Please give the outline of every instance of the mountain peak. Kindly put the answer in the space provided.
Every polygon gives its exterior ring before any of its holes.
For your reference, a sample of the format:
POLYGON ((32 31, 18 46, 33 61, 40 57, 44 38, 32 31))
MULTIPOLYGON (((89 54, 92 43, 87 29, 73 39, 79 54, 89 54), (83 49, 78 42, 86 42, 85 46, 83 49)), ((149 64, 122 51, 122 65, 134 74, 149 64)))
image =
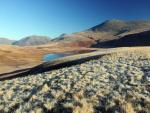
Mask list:
POLYGON ((126 21, 114 19, 110 20, 107 20, 102 23, 91 28, 88 30, 93 31, 108 32, 115 34, 118 34, 123 33, 129 31, 140 29, 150 29, 150 21, 141 21, 143 20, 137 21, 126 21))

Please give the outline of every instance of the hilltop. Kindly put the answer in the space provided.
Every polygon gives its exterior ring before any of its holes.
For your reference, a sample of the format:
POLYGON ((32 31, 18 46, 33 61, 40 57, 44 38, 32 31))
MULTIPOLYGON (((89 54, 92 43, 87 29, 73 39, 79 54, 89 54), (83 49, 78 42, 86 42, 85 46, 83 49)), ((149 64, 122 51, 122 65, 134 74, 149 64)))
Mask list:
POLYGON ((150 28, 150 21, 143 21, 145 20, 141 21, 143 20, 139 21, 141 20, 129 21, 117 20, 113 19, 115 20, 108 20, 104 22, 89 29, 90 31, 105 32, 111 32, 113 34, 117 35, 127 32, 129 32, 141 29, 141 30, 146 31, 144 30, 149 30, 150 28))

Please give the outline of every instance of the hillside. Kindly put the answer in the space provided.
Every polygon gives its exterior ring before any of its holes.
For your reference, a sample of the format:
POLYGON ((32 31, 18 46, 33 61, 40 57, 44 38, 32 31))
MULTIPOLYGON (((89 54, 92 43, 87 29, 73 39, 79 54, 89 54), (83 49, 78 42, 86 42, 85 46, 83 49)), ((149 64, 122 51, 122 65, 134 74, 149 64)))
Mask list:
POLYGON ((66 42, 71 44, 70 45, 74 46, 85 47, 89 47, 93 44, 94 44, 98 41, 105 41, 114 39, 118 38, 118 37, 111 34, 112 33, 104 32, 100 32, 86 31, 82 31, 84 32, 79 32, 71 34, 64 35, 56 38, 57 39, 52 40, 55 42, 62 43, 66 42))
POLYGON ((53 41, 62 42, 69 42, 74 45, 90 47, 92 45, 98 42, 102 42, 107 41, 118 39, 127 35, 143 32, 149 30, 150 30, 150 21, 131 21, 113 20, 108 20, 104 22, 89 29, 84 31, 71 34, 64 34, 60 36, 53 40, 53 41))
POLYGON ((134 34, 130 34, 120 38, 108 41, 98 42, 97 43, 92 45, 92 47, 96 47, 97 49, 97 47, 102 48, 107 48, 111 47, 109 48, 116 47, 124 47, 139 46, 149 46, 150 44, 150 31, 146 31, 144 32, 136 33, 134 34))
POLYGON ((6 38, 0 38, 0 45, 11 45, 14 41, 15 40, 11 40, 6 38))
POLYGON ((13 45, 24 46, 30 46, 33 45, 31 46, 36 45, 41 45, 46 44, 52 41, 51 40, 49 37, 43 36, 31 35, 33 36, 29 36, 19 40, 19 41, 14 42, 13 45))
POLYGON ((150 47, 143 48, 119 48, 115 50, 117 52, 113 53, 114 49, 110 50, 112 53, 101 55, 99 57, 90 59, 87 61, 70 66, 57 69, 53 70, 43 73, 36 74, 32 74, 28 76, 16 78, 10 80, 0 81, 0 95, 1 101, 0 108, 0 112, 28 112, 35 113, 33 112, 44 113, 50 113, 48 112, 57 113, 99 113, 97 112, 106 113, 142 113, 140 112, 148 113, 150 108, 150 88, 149 84, 150 80, 149 76, 150 64, 150 47))
POLYGON ((70 52, 77 53, 87 52, 95 50, 98 50, 94 48, 76 47, 68 46, 68 44, 50 43, 52 44, 33 46, 23 46, 5 45, 1 45, 0 48, 0 74, 3 73, 10 72, 16 70, 25 68, 30 67, 32 67, 39 64, 40 63, 44 62, 43 61, 42 59, 45 54, 56 53, 70 52))

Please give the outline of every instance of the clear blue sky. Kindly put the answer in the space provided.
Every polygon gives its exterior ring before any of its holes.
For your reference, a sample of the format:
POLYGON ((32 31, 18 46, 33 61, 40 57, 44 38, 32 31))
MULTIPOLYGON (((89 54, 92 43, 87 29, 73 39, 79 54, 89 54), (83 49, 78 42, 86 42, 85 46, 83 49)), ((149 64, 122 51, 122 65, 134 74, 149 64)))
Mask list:
POLYGON ((70 33, 84 30, 91 27, 101 23, 102 22, 108 19, 114 19, 133 20, 137 19, 144 20, 150 20, 150 0, 0 0, 0 37, 5 37, 13 39, 19 39, 26 36, 35 34, 38 35, 46 35, 50 37, 55 37, 63 33, 70 33))

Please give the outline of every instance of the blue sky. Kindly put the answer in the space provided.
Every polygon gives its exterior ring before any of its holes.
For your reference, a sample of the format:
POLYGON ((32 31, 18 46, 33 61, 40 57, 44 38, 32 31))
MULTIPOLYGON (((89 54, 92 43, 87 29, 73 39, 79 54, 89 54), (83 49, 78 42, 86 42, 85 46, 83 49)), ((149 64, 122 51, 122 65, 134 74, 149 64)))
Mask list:
POLYGON ((109 19, 113 19, 134 20, 150 20, 150 0, 0 0, 0 37, 6 37, 12 39, 19 39, 29 35, 45 35, 53 38, 58 36, 63 33, 69 33, 81 31, 101 23, 102 22, 109 19))

